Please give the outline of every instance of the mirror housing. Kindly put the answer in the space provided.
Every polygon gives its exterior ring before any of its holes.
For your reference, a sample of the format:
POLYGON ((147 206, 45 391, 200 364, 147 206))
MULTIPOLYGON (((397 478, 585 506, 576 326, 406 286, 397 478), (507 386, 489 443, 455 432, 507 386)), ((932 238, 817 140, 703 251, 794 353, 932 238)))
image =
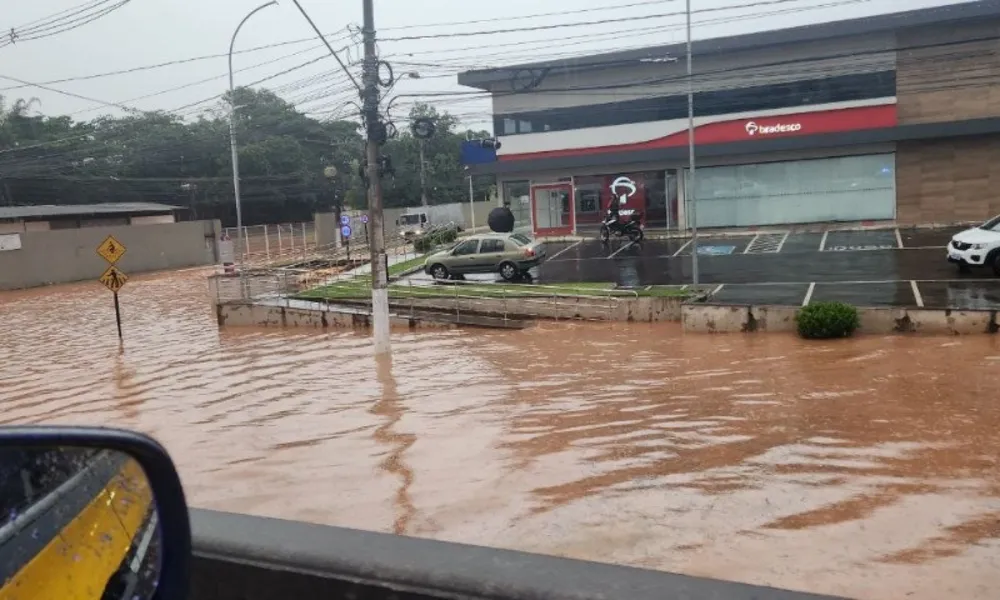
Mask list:
POLYGON ((188 593, 191 553, 191 533, 187 505, 178 474, 166 450, 152 438, 141 434, 112 428, 53 426, 17 426, 0 428, 0 467, 7 476, 0 483, 25 494, 17 497, 18 505, 0 517, 0 552, 11 548, 18 556, 8 568, 14 571, 1 586, 31 584, 37 574, 40 586, 52 581, 75 582, 91 577, 105 590, 101 600, 116 600, 127 593, 125 600, 186 600, 188 593), (154 580, 140 581, 154 569, 142 566, 155 560, 150 556, 159 558, 154 580), (47 564, 45 573, 30 571, 29 567, 38 562, 47 564), (71 569, 78 563, 83 573, 60 573, 59 569, 71 569), (74 546, 75 538, 83 538, 85 529, 94 539, 80 539, 80 546, 74 546), (99 574, 92 566, 99 562, 99 574), (108 530, 99 529, 107 523, 108 530))

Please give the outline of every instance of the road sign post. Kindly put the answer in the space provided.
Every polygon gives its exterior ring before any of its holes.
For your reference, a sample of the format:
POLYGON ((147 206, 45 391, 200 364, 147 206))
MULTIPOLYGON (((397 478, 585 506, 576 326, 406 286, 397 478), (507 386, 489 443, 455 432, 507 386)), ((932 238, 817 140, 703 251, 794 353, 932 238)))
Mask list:
POLYGON ((96 249, 97 254, 109 264, 108 268, 100 275, 99 281, 113 293, 113 299, 118 337, 121 342, 123 338, 120 304, 118 293, 128 281, 128 276, 115 265, 127 251, 126 247, 110 234, 96 249))

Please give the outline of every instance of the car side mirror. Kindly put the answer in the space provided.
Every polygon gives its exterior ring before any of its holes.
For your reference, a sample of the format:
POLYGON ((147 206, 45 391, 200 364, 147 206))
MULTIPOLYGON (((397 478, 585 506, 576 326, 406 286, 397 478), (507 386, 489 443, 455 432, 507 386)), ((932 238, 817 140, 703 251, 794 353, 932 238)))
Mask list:
POLYGON ((182 600, 187 599, 191 550, 191 536, 187 505, 177 472, 166 450, 150 437, 128 431, 95 427, 21 426, 0 428, 0 522, 0 545, 8 575, 0 588, 0 597, 14 596, 29 590, 34 598, 94 597, 103 600, 182 600))

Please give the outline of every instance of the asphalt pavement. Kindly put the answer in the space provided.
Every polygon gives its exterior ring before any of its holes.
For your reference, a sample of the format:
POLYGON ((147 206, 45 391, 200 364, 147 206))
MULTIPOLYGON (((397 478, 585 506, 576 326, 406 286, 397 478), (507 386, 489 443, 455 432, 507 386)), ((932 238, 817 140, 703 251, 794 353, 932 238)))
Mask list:
MULTIPOLYGON (((959 274, 957 268, 946 261, 945 246, 958 229, 884 229, 860 231, 832 231, 824 233, 773 232, 756 234, 698 236, 699 284, 714 286, 713 298, 716 302, 740 304, 761 303, 803 305, 813 301, 840 300, 860 306, 899 306, 914 307, 1000 309, 1000 280, 988 269, 975 270, 969 274, 959 274)), ((625 286, 692 284, 692 256, 695 246, 691 239, 678 238, 667 240, 648 240, 638 244, 615 241, 605 245, 596 240, 553 243, 548 246, 548 260, 539 268, 538 283, 609 281, 625 286)))

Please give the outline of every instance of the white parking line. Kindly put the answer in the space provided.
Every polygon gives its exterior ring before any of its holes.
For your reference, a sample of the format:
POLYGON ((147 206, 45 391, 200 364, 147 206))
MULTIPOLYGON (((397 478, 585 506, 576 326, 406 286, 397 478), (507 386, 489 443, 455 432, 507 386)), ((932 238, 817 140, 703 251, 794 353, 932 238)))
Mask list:
POLYGON ((824 231, 824 232, 819 245, 818 251, 824 251, 826 245, 827 239, 829 232, 829 230, 824 231))
POLYGON ((903 242, 902 241, 901 234, 898 228, 896 228, 895 231, 895 235, 898 247, 900 249, 904 248, 903 242))
POLYGON ((556 258, 566 252, 580 245, 583 241, 583 239, 567 247, 548 258, 548 260, 552 260, 556 258))
POLYGON ((711 292, 710 296, 714 296, 723 288, 725 284, 720 284, 711 292))
POLYGON ((807 292, 803 300, 802 305, 803 307, 807 306, 810 302, 815 288, 816 282, 810 282, 807 292))
POLYGON ((760 233, 754 235, 753 239, 747 244, 743 252, 743 254, 748 254, 750 251, 753 245, 758 239, 760 237, 760 233))
POLYGON ((912 280, 910 282, 912 290, 917 307, 924 307, 924 302, 916 281, 912 280))
POLYGON ((682 253, 693 241, 693 237, 692 239, 690 239, 677 250, 672 256, 675 257, 682 253))
POLYGON ((607 257, 609 259, 613 258, 621 252, 636 244, 632 241, 628 242, 617 249, 617 250, 607 257))
POLYGON ((782 249, 790 234, 790 231, 787 231, 781 241, 778 245, 775 251, 775 253, 780 253, 782 249))

